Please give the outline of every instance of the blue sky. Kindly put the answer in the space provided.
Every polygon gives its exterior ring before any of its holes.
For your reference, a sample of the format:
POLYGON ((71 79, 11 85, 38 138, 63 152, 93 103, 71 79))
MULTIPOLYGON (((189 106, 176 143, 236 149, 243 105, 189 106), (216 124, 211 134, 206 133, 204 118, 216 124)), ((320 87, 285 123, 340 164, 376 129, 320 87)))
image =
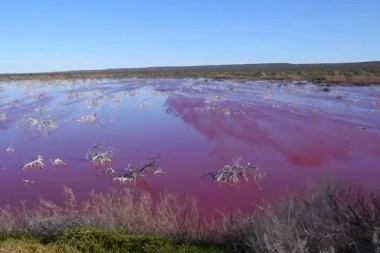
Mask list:
POLYGON ((23 72, 58 71, 80 69, 97 69, 127 67, 252 63, 283 62, 298 63, 364 61, 380 60, 380 0, 292 0, 103 0, 22 0, 18 1, 2 0, 0 11, 0 73, 23 72))

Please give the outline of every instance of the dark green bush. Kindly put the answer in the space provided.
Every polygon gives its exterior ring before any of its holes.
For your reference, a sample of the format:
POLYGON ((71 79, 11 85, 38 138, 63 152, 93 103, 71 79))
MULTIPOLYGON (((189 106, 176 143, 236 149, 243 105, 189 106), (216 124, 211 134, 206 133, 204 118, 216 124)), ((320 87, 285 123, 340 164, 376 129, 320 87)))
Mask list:
POLYGON ((175 253, 173 252, 184 253, 221 252, 223 251, 208 247, 201 247, 186 245, 175 245, 167 239, 143 236, 129 235, 127 233, 91 228, 81 228, 77 229, 64 231, 59 237, 56 243, 69 247, 74 248, 81 252, 114 252, 137 253, 175 253))
POLYGON ((108 231, 99 229, 85 228, 81 228, 79 229, 69 230, 62 233, 58 239, 57 243, 67 245, 83 252, 104 252, 105 250, 115 252, 139 252, 143 253, 147 252, 163 252, 156 250, 169 249, 171 245, 170 241, 166 239, 161 239, 142 236, 132 236, 125 233, 113 231, 108 231))

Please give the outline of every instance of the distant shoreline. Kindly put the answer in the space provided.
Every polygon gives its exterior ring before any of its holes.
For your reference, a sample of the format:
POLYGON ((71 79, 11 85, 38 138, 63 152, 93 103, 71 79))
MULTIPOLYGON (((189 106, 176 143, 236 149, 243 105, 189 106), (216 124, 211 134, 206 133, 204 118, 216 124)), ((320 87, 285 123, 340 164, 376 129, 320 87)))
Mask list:
POLYGON ((173 67, 126 68, 122 69, 88 70, 69 71, 61 72, 29 73, 0 74, 0 81, 11 81, 34 80, 38 81, 61 80, 75 80, 92 79, 96 80, 105 79, 147 78, 202 78, 216 80, 239 80, 244 81, 261 80, 284 81, 309 81, 317 84, 358 85, 369 85, 380 84, 380 61, 374 62, 338 63, 320 64, 294 64, 282 63, 260 64, 220 65, 173 67))

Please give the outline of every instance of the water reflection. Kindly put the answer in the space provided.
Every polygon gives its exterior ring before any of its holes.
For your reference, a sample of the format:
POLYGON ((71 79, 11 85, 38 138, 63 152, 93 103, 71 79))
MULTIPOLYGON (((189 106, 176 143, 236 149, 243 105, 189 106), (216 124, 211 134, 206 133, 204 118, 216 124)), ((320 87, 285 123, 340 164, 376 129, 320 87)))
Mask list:
MULTIPOLYGON (((207 106, 207 100, 174 94, 168 96, 166 104, 168 113, 180 118, 189 125, 216 143, 213 154, 220 158, 233 155, 248 156, 253 153, 269 152, 274 153, 281 153, 288 162, 295 166, 317 168, 326 165, 330 159, 348 160, 355 148, 359 150, 364 147, 349 145, 344 138, 365 138, 366 134, 360 133, 351 125, 311 113, 293 114, 288 108, 280 109, 274 109, 269 105, 264 103, 253 106, 244 106, 240 101, 226 100, 219 101, 212 107, 207 106), (338 133, 333 129, 339 129, 338 133)), ((372 136, 378 139, 378 135, 372 136)))

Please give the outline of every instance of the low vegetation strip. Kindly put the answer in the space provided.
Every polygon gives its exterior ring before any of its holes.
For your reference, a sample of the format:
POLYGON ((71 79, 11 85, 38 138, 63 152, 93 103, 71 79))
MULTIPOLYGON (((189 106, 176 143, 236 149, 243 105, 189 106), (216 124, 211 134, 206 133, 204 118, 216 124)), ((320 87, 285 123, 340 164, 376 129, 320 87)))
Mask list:
POLYGON ((66 198, 65 206, 60 207, 47 200, 41 200, 34 209, 28 209, 24 203, 18 208, 6 206, 0 209, 0 252, 184 252, 300 252, 380 252, 380 196, 376 193, 365 192, 356 188, 338 189, 328 184, 323 190, 307 190, 296 196, 288 196, 276 204, 262 203, 248 214, 238 211, 227 214, 219 213, 219 217, 214 217, 212 222, 201 222, 197 206, 194 200, 180 201, 173 195, 167 193, 163 194, 157 204, 154 204, 149 194, 145 193, 138 198, 126 190, 119 192, 115 191, 102 194, 92 194, 89 200, 78 206, 73 193, 68 187, 64 190, 66 198))
POLYGON ((41 81, 58 80, 115 79, 138 78, 202 78, 222 80, 229 79, 252 80, 275 80, 298 81, 308 81, 316 83, 363 85, 380 84, 380 62, 359 62, 357 63, 319 64, 254 64, 207 66, 177 67, 167 67, 131 69, 117 69, 61 72, 41 73, 9 74, 0 74, 0 81, 37 80, 41 81))

